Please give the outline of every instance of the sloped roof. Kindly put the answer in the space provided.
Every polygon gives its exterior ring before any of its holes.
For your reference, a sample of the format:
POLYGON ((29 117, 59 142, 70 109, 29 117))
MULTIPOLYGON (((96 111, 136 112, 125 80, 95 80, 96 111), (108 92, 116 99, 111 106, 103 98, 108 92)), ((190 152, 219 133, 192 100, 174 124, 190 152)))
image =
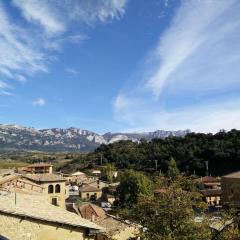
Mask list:
POLYGON ((78 207, 80 214, 81 212, 82 217, 86 218, 87 215, 88 217, 93 210, 94 212, 98 217, 103 218, 107 215, 106 214, 104 210, 96 205, 92 204, 86 204, 79 206, 79 209, 78 207))
POLYGON ((78 171, 70 175, 72 176, 76 176, 85 175, 85 173, 78 171))
POLYGON ((7 175, 7 176, 0 178, 0 185, 13 180, 20 178, 20 176, 18 175, 7 175))
POLYGON ((55 223, 64 224, 71 226, 83 228, 88 228, 98 230, 105 230, 96 224, 84 219, 77 215, 73 213, 67 211, 59 207, 53 205, 47 202, 45 197, 18 193, 16 193, 16 199, 14 193, 0 192, 0 214, 2 212, 7 213, 12 215, 30 217, 28 218, 36 219, 47 222, 55 223))
POLYGON ((43 174, 28 174, 24 175, 24 177, 33 181, 38 182, 51 182, 66 181, 66 179, 59 175, 55 174, 52 174, 47 173, 43 174))
POLYGON ((100 207, 96 205, 92 204, 86 204, 79 207, 79 210, 83 218, 84 217, 88 217, 90 216, 91 210, 93 210, 96 214, 98 217, 95 222, 96 223, 106 229, 107 235, 111 236, 115 235, 120 231, 126 229, 126 228, 134 226, 134 225, 127 223, 115 217, 108 214, 100 207))
POLYGON ((202 177, 198 179, 200 182, 207 183, 213 183, 218 182, 220 181, 216 178, 211 176, 206 176, 202 177))
POLYGON ((88 185, 85 186, 78 189, 80 190, 78 191, 83 192, 101 192, 101 189, 88 185))
POLYGON ((200 190, 201 193, 205 196, 220 196, 222 193, 221 189, 203 189, 205 190, 200 190))
POLYGON ((236 172, 231 173, 223 176, 223 178, 240 178, 240 171, 236 171, 236 172))

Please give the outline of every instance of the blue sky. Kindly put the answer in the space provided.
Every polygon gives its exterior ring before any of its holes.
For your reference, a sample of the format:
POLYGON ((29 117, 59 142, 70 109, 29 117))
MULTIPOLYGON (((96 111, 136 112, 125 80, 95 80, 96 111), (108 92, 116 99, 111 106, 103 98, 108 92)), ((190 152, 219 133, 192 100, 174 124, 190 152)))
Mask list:
POLYGON ((72 126, 99 132, 136 131, 189 129, 199 132, 215 132, 222 129, 240 128, 240 40, 240 2, 236 0, 114 0, 51 0, 0 0, 0 122, 5 124, 14 123, 39 128, 61 127, 65 128, 72 126))

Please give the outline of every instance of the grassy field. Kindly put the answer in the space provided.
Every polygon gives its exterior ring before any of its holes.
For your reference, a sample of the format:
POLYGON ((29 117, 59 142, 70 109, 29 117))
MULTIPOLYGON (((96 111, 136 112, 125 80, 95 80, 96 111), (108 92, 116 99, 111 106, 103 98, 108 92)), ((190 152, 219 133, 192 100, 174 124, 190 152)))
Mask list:
POLYGON ((78 166, 78 159, 81 159, 82 154, 80 153, 59 153, 33 152, 12 152, 8 151, 10 152, 0 152, 0 168, 16 168, 25 166, 34 163, 44 162, 53 164, 54 168, 54 170, 60 169, 69 163, 73 161, 75 162, 75 160, 78 166))

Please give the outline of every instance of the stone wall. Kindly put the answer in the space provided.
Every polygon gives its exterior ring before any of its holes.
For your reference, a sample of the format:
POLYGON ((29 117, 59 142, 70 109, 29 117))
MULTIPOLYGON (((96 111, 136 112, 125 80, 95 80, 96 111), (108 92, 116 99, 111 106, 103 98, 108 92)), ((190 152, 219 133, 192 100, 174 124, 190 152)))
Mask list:
POLYGON ((0 235, 4 236, 10 240, 64 240, 93 240, 95 237, 87 237, 85 234, 87 229, 83 228, 79 228, 64 226, 60 226, 60 224, 49 223, 44 221, 36 220, 29 218, 20 217, 13 215, 7 214, 0 212, 0 235))

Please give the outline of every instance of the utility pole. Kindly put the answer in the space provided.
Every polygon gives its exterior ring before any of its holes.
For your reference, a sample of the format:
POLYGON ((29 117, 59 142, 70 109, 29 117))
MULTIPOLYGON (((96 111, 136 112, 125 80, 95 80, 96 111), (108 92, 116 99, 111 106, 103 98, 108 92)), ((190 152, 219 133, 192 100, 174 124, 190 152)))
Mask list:
POLYGON ((158 160, 155 160, 155 168, 157 172, 158 164, 158 160))
POLYGON ((208 161, 205 161, 206 169, 206 176, 210 175, 209 174, 209 165, 208 161))
POLYGON ((102 152, 100 155, 100 165, 102 166, 103 159, 102 152))

